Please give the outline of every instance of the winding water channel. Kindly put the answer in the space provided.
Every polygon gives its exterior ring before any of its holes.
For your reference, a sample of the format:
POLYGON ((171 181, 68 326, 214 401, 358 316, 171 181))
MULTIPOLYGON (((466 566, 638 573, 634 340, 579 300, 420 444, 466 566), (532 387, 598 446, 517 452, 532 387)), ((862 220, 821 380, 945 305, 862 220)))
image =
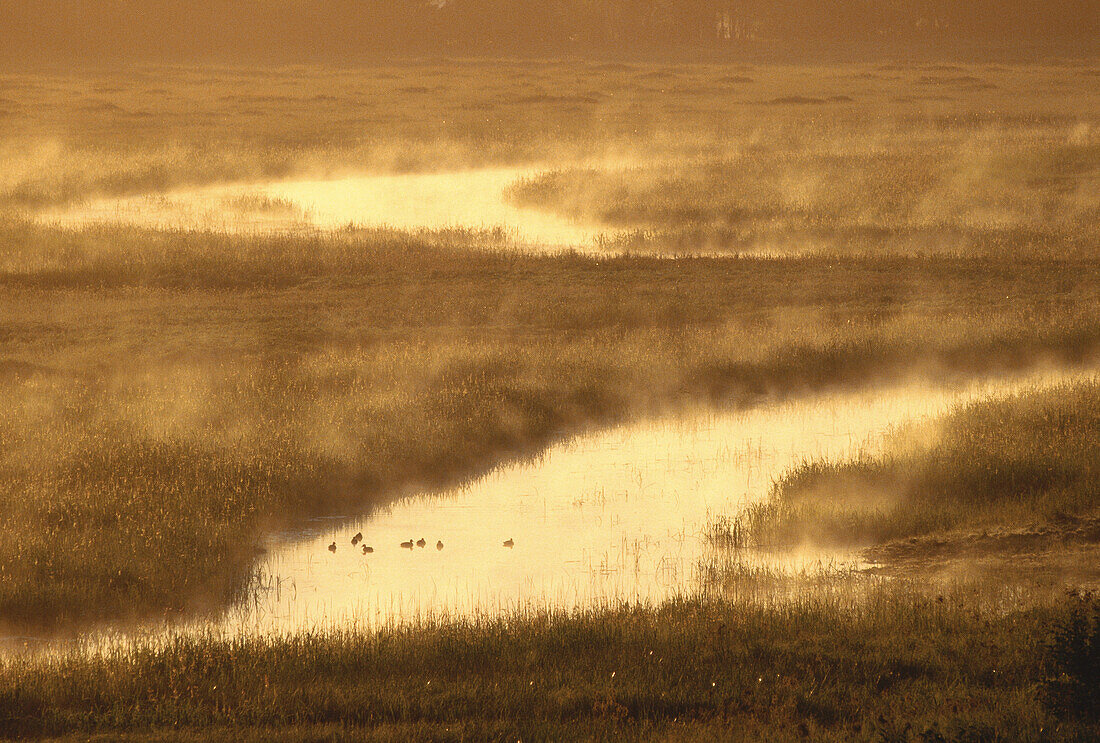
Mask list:
POLYGON ((505 198, 508 185, 540 171, 528 168, 492 168, 427 174, 376 175, 213 185, 126 197, 100 198, 40 213, 41 221, 75 228, 98 223, 120 223, 160 229, 201 229, 256 233, 322 231, 349 227, 385 227, 406 230, 440 230, 454 228, 500 229, 526 249, 552 251, 568 248, 584 251, 595 249, 594 240, 604 229, 596 225, 585 225, 540 210, 516 207, 505 198))
MULTIPOLYGON (((922 424, 934 432, 935 420, 959 403, 1092 376, 1087 372, 1037 371, 950 386, 916 383, 816 395, 735 411, 695 410, 581 436, 554 446, 534 460, 503 466, 473 482, 446 491, 418 494, 366 517, 317 519, 305 530, 271 536, 257 589, 250 601, 229 611, 216 626, 218 632, 276 634, 320 627, 374 626, 432 616, 473 617, 533 608, 588 608, 623 602, 658 602, 700 589, 700 568, 715 550, 704 531, 717 518, 735 516, 749 504, 767 498, 772 484, 800 462, 815 458, 841 458, 879 451, 890 433, 903 425, 922 424), (353 546, 352 537, 361 531, 364 542, 353 546)), ((856 566, 858 555, 805 550, 756 558, 785 569, 856 566)))
MULTIPOLYGON (((715 519, 736 517, 746 506, 766 499, 773 484, 801 462, 817 458, 843 458, 880 451, 892 430, 914 423, 930 427, 955 404, 1093 375, 1091 371, 1045 370, 950 385, 916 382, 818 394, 729 412, 702 408, 579 436, 551 447, 536 459, 505 465, 458 488, 414 495, 366 516, 339 514, 314 520, 306 529, 270 536, 250 600, 192 628, 219 634, 279 634, 319 628, 373 627, 430 616, 473 617, 533 608, 588 608, 623 602, 658 602, 700 590, 701 570, 716 550, 704 534, 715 519)), ((157 227, 258 229, 331 229, 349 224, 417 229, 497 227, 510 231, 521 242, 548 248, 592 246, 598 229, 507 204, 504 193, 509 184, 531 172, 517 168, 428 175, 382 176, 205 187, 152 196, 100 200, 44 215, 44 219, 75 226, 97 221, 119 221, 157 227)), ((787 570, 858 565, 858 554, 805 550, 754 558, 787 570)))

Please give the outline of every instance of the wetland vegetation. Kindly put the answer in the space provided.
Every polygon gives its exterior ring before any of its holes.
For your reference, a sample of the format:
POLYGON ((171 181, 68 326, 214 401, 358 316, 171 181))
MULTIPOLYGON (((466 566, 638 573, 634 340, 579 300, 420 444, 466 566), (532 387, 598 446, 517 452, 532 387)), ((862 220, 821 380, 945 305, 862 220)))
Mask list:
MULTIPOLYGON (((313 516, 367 511, 423 488, 461 481, 575 433, 698 404, 739 407, 832 389, 1093 364, 1100 349, 1100 94, 1091 60, 1057 65, 660 66, 576 62, 421 62, 356 69, 142 68, 134 73, 10 74, 0 80, 0 622, 8 634, 67 638, 102 625, 126 627, 158 617, 214 614, 247 595, 264 536, 313 516), (601 254, 525 252, 506 231, 465 227, 431 231, 376 227, 247 234, 109 223, 52 225, 42 210, 89 200, 210 184, 508 165, 533 170, 508 191, 513 203, 608 227, 601 254)), ((887 450, 853 462, 808 462, 778 484, 771 500, 718 522, 709 589, 669 605, 579 609, 274 637, 184 636, 8 653, 0 660, 0 736, 19 738, 551 739, 556 738, 971 740, 1089 740, 1096 736, 1096 553, 1098 385, 1091 381, 973 404, 895 434, 887 450), (811 576, 776 575, 741 561, 745 541, 778 549, 828 542, 865 548, 870 568, 811 576)))
POLYGON ((190 740, 534 739, 813 740, 1090 740, 1096 719, 1058 710, 1095 679, 1076 673, 1059 653, 1076 652, 1095 641, 1095 602, 1077 597, 1060 606, 1000 611, 975 607, 971 595, 922 596, 897 586, 858 596, 805 593, 793 602, 769 607, 703 600, 651 608, 627 608, 566 616, 531 616, 472 624, 429 624, 371 634, 341 633, 262 640, 178 640, 157 649, 138 646, 95 657, 76 652, 45 661, 15 661, 5 665, 0 717, 12 735, 77 740, 98 732, 115 739, 190 740), (1075 623, 1091 617, 1092 635, 1080 633, 1075 623))
MULTIPOLYGON (((847 540, 875 545, 904 539, 950 555, 948 536, 981 530, 981 539, 970 549, 995 548, 999 539, 1018 549, 1026 547, 1030 535, 1037 549, 1049 549, 1061 542, 1087 544, 1097 539, 1097 468, 1100 464, 1100 388, 1094 381, 974 403, 958 410, 930 430, 904 430, 885 456, 845 462, 811 462, 788 475, 771 501, 753 507, 745 517, 744 530, 753 541, 782 542, 847 540), (1055 531, 1038 532, 1036 526, 1061 527, 1055 531)), ((903 545, 884 545, 882 549, 904 550, 903 545)), ((1082 572, 1093 570, 1084 560, 1082 572)))

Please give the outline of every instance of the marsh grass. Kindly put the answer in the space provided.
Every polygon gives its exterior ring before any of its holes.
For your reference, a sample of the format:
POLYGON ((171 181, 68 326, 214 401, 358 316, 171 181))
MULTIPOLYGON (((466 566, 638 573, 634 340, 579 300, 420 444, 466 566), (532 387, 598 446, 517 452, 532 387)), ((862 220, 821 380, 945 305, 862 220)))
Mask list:
POLYGON ((303 218, 306 214, 295 202, 284 198, 275 198, 259 194, 244 193, 240 195, 225 198, 223 203, 230 211, 245 215, 256 214, 286 217, 303 218))
POLYGON ((805 542, 867 545, 902 539, 964 531, 1025 529, 1094 516, 1100 504, 1100 491, 1096 486, 1100 463, 1100 384, 1093 381, 1011 396, 1005 399, 975 402, 958 409, 930 431, 910 431, 898 437, 888 454, 845 462, 810 461, 786 476, 767 502, 752 507, 737 521, 752 543, 773 545, 805 542))
POLYGON ((609 424, 702 398, 735 407, 802 391, 917 374, 950 375, 1026 367, 1038 360, 1085 362, 1100 342, 1095 266, 1089 262, 1023 263, 917 259, 690 260, 525 255, 495 248, 496 233, 462 232, 410 234, 381 231, 259 237, 203 232, 155 232, 123 227, 62 231, 9 220, 0 231, 7 255, 0 279, 5 353, 0 492, 7 517, 0 532, 0 616, 9 623, 63 626, 90 620, 218 608, 242 595, 262 534, 312 514, 359 513, 413 489, 452 483, 587 427, 609 424))
POLYGON ((604 249, 693 254, 708 251, 779 254, 823 253, 869 255, 893 254, 1036 255, 1061 257, 1093 255, 1099 240, 1095 228, 1100 210, 1100 146, 1090 135, 1076 139, 1072 128, 1061 130, 1011 129, 978 137, 932 136, 925 130, 900 131, 877 139, 868 147, 854 132, 850 141, 825 137, 789 150, 771 143, 752 146, 729 158, 598 169, 560 170, 523 179, 510 189, 510 197, 519 204, 551 209, 574 218, 626 229, 602 238, 604 249))
POLYGON ((746 539, 743 527, 737 519, 726 515, 720 515, 708 521, 703 530, 703 538, 713 547, 720 550, 735 549, 746 545, 746 539))
POLYGON ((1044 689, 1048 705, 1057 713, 1095 722, 1100 718, 1100 697, 1096 693, 1100 686, 1100 600, 1093 593, 1072 591, 1066 609, 1054 624, 1048 640, 1049 657, 1053 672, 1044 689))
POLYGON ((586 428, 650 414, 701 398, 734 407, 794 393, 917 374, 950 376, 1026 367, 1040 360, 1074 364, 1089 360, 1100 342, 1096 268, 1090 261, 1014 263, 928 259, 668 260, 529 255, 501 250, 496 233, 458 231, 412 234, 372 230, 309 236, 245 236, 206 232, 158 232, 122 227, 62 231, 15 220, 0 228, 6 256, 0 278, 0 333, 5 339, 4 406, 0 416, 0 496, 6 517, 0 530, 0 618, 9 623, 63 627, 91 620, 217 609, 243 595, 262 535, 313 514, 358 514, 419 487, 449 484, 586 428))
POLYGON ((981 223, 982 210, 966 209, 966 202, 1004 209, 1018 190, 1030 196, 1028 206, 1079 208, 1078 200, 1095 202, 1096 87, 1077 66, 961 66, 955 75, 933 75, 922 65, 836 67, 687 65, 674 67, 530 61, 517 65, 488 61, 446 60, 361 69, 261 69, 144 67, 125 73, 6 75, 0 79, 0 97, 7 101, 0 147, 0 205, 35 208, 103 195, 139 194, 202 184, 361 172, 432 172, 494 164, 584 162, 637 165, 641 190, 627 186, 626 199, 605 200, 606 186, 621 179, 614 167, 577 203, 570 191, 550 199, 547 206, 577 205, 636 221, 644 207, 660 207, 664 217, 693 213, 707 218, 696 227, 711 230, 738 205, 758 211, 794 200, 795 212, 784 216, 790 228, 820 214, 829 230, 845 224, 912 222, 898 207, 910 192, 934 197, 922 220, 941 214, 946 228, 955 211, 969 213, 981 223), (683 194, 653 192, 659 177, 686 188, 683 194), (653 162, 702 162, 698 175, 681 166, 653 169, 653 162), (856 213, 839 220, 827 207, 844 200, 856 213), (759 172, 789 176, 780 181, 747 177, 759 172), (775 104, 783 100, 821 100, 823 104, 775 104), (865 220, 860 198, 868 198, 865 220))
POLYGON ((418 736, 441 740, 508 736, 526 739, 627 737, 631 738, 740 739, 894 740, 949 739, 1084 740, 1095 731, 1088 724, 1044 707, 1034 692, 1061 668, 1047 645, 1076 609, 1066 604, 1008 612, 974 607, 964 594, 934 597, 882 585, 853 601, 852 593, 803 590, 797 599, 777 606, 715 600, 678 601, 658 608, 629 607, 571 614, 538 614, 461 622, 443 621, 366 633, 343 631, 270 639, 177 638, 154 644, 137 643, 98 653, 76 650, 58 655, 10 657, 0 662, 0 729, 15 738, 125 734, 185 740, 224 736, 228 726, 245 735, 293 740, 317 735, 339 739, 418 736))
MULTIPOLYGON (((1100 346, 1100 271, 1096 263, 1097 87, 1075 67, 961 68, 946 76, 913 66, 817 68, 681 66, 459 63, 358 70, 215 70, 152 67, 125 75, 3 76, 0 194, 0 622, 19 630, 81 630, 96 622, 218 610, 245 594, 263 535, 316 514, 360 514, 414 490, 462 480, 576 432, 703 401, 734 407, 834 387, 1090 362, 1100 346), (580 162, 517 186, 517 200, 614 222, 631 230, 606 246, 673 253, 715 249, 810 254, 778 260, 521 254, 501 232, 360 230, 252 235, 102 225, 67 231, 37 222, 40 207, 217 182, 369 172, 433 171, 490 164, 580 162)), ((342 631, 263 639, 195 637, 0 659, 0 736, 145 739, 588 738, 962 740, 1092 740, 1097 731, 1072 700, 1091 677, 1065 665, 1065 652, 1093 635, 1078 630, 1080 606, 950 594, 838 572, 795 576, 736 559, 739 544, 806 537, 870 540, 1045 517, 1095 508, 1095 384, 964 409, 927 449, 909 442, 890 459, 805 466, 753 522, 716 524, 705 596, 661 606, 436 622, 375 632, 342 631), (824 493, 857 489, 841 508, 824 493)), ((237 205, 281 212, 284 203, 237 205)))

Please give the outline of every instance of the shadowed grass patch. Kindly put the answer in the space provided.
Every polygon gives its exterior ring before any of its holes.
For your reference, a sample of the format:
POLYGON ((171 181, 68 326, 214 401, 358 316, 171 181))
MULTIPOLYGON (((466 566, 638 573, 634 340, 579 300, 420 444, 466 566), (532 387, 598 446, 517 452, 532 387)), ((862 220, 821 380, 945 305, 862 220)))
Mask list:
POLYGON ((20 737, 134 733, 187 740, 219 735, 225 725, 289 741, 339 722, 332 736, 421 735, 444 740, 459 736, 566 737, 688 738, 874 740, 908 734, 927 737, 1083 740, 1093 731, 1086 724, 1059 717, 1042 706, 1033 691, 1055 668, 1043 640, 1069 609, 1057 607, 1002 614, 966 606, 964 600, 923 598, 880 588, 864 600, 804 596, 799 602, 768 608, 714 601, 677 602, 657 609, 625 608, 592 614, 540 615, 466 623, 433 623, 369 634, 346 632, 268 640, 176 639, 159 646, 133 645, 97 655, 76 651, 50 659, 30 657, 0 661, 0 719, 9 733, 20 737))

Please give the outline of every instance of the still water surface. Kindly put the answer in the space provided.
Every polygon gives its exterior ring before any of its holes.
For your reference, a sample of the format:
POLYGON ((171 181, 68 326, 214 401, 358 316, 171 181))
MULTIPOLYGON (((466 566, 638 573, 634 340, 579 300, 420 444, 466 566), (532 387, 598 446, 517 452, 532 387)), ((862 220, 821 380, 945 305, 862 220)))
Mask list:
POLYGON ((538 171, 521 168, 494 168, 427 174, 378 175, 206 186, 130 197, 97 199, 40 214, 42 221, 75 227, 98 223, 121 223, 161 229, 206 229, 239 232, 272 232, 330 230, 348 227, 387 227, 405 230, 437 230, 455 228, 501 229, 526 248, 554 251, 564 248, 591 250, 601 227, 581 224, 543 211, 513 206, 504 195, 509 185, 538 171))

